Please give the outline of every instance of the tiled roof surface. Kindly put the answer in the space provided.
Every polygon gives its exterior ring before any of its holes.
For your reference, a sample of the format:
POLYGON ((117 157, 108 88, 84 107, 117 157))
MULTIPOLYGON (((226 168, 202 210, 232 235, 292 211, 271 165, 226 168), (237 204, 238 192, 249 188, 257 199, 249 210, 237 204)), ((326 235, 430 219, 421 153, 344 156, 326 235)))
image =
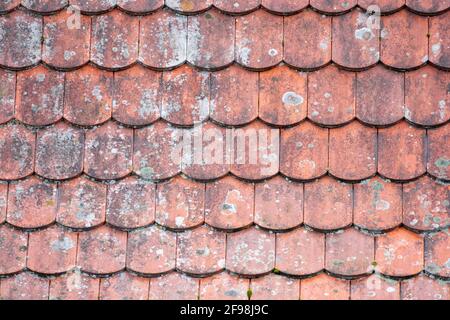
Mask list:
POLYGON ((0 299, 249 299, 450 299, 450 0, 378 0, 234 0, 2 0, 0 10, 0 299), (178 163, 173 157, 182 138, 194 141, 194 148, 208 148, 210 140, 195 144, 199 128, 223 139, 238 132, 244 137, 243 150, 250 154, 253 132, 268 132, 266 145, 257 147, 262 156, 255 162, 241 160, 237 145, 222 142, 220 151, 233 159, 215 163, 197 162, 184 153, 178 163), (381 13, 379 29, 376 25, 378 8, 381 13))

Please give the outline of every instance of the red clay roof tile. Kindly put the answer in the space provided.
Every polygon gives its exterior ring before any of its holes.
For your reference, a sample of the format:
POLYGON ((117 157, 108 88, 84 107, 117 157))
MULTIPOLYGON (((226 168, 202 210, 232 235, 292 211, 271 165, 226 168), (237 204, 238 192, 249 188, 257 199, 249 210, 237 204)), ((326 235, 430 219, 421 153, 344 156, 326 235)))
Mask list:
POLYGON ((268 10, 273 12, 285 14, 289 14, 297 12, 307 7, 309 3, 309 0, 262 0, 262 6, 268 10))
POLYGON ((429 43, 429 55, 430 53, 429 61, 434 64, 440 67, 446 68, 450 68, 450 32, 449 34, 450 24, 449 22, 450 18, 450 14, 447 10, 447 12, 441 15, 429 18, 429 32, 430 36, 429 43))
POLYGON ((22 0, 21 4, 25 7, 33 11, 35 11, 41 13, 49 13, 57 11, 63 8, 68 5, 69 1, 70 0, 22 0))
POLYGON ((122 9, 129 12, 136 13, 145 13, 149 12, 154 11, 164 6, 164 0, 117 0, 117 5, 122 9))
POLYGON ((377 274, 370 275, 372 276, 351 281, 351 300, 400 300, 400 286, 399 282, 383 277, 377 274))
POLYGON ((197 300, 199 295, 199 279, 189 277, 183 274, 174 272, 157 278, 151 278, 150 287, 150 293, 149 300, 197 300))
POLYGON ((450 237, 448 228, 443 230, 443 231, 425 236, 425 269, 430 273, 439 276, 448 278, 450 275, 450 237))
POLYGON ((9 278, 1 279, 0 293, 0 297, 5 300, 48 300, 49 288, 49 280, 45 278, 41 278, 31 273, 27 272, 24 272, 9 278))
POLYGON ((358 4, 360 7, 365 9, 369 11, 373 11, 376 9, 383 13, 389 13, 395 11, 399 9, 403 6, 405 5, 405 0, 358 0, 358 4), (374 7, 378 5, 378 8, 374 7))
POLYGON ((117 0, 70 0, 70 3, 72 7, 78 7, 81 12, 86 13, 99 13, 108 11, 116 5, 117 0))
POLYGON ((249 286, 249 280, 235 276, 229 274, 225 272, 220 273, 220 274, 200 280, 200 285, 199 296, 200 300, 247 300, 248 298, 247 294, 249 286))
POLYGON ((401 283, 401 296, 402 300, 441 300, 448 301, 450 298, 449 288, 448 283, 437 281, 423 275, 406 280, 401 283))
POLYGON ((185 13, 193 13, 202 11, 207 9, 212 5, 213 1, 214 0, 165 0, 165 5, 171 9, 185 13))
POLYGON ((438 178, 449 180, 450 176, 450 145, 446 142, 450 141, 450 127, 448 124, 435 129, 427 131, 428 141, 428 162, 427 166, 428 170, 428 173, 438 178))
POLYGON ((0 4, 0 11, 9 11, 15 8, 20 5, 21 1, 22 0, 10 0, 8 1, 2 1, 0 4))
POLYGON ((260 5, 261 1, 262 0, 236 0, 232 1, 228 0, 214 0, 214 5, 219 9, 225 12, 233 14, 241 14, 249 12, 255 9, 260 5))
POLYGON ((274 274, 272 273, 260 278, 252 279, 250 283, 250 288, 252 293, 251 298, 253 300, 298 300, 300 296, 300 281, 297 279, 292 279, 274 274))
POLYGON ((100 279, 93 278, 80 272, 78 268, 64 275, 50 280, 49 300, 97 300, 99 296, 99 285, 100 279))
POLYGON ((409 8, 413 10, 422 13, 436 13, 441 12, 449 8, 450 4, 446 1, 434 0, 406 0, 406 4, 409 8))
POLYGON ((1 224, 6 220, 7 200, 8 186, 7 182, 0 182, 0 224, 1 224))
POLYGON ((28 234, 22 232, 16 229, 10 227, 6 225, 0 225, 0 274, 5 275, 16 273, 20 271, 25 269, 26 265, 28 245, 28 234))
POLYGON ((127 268, 141 274, 161 274, 175 269, 176 257, 176 234, 165 230, 156 226, 151 226, 146 228, 133 231, 128 234, 127 263, 127 268))
POLYGON ((100 292, 99 296, 100 300, 148 300, 150 280, 145 278, 141 278, 126 272, 125 272, 100 280, 100 292))
POLYGON ((0 96, 0 124, 6 123, 14 117, 15 94, 16 92, 16 73, 2 69, 0 69, 0 92, 3 92, 0 96))
POLYGON ((300 297, 301 300, 350 300, 350 281, 336 278, 330 276, 324 273, 319 275, 312 278, 308 278, 301 281, 300 290, 301 290, 300 297))

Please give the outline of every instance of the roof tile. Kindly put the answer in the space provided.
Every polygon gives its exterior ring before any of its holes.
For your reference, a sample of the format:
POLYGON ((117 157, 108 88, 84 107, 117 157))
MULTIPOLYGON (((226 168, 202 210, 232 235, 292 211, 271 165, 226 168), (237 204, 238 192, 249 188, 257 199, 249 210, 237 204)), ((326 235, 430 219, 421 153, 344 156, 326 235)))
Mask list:
POLYGON ((401 180, 407 180, 415 178, 426 172, 426 150, 425 146, 426 132, 422 129, 413 127, 404 121, 396 125, 388 128, 379 129, 378 134, 378 172, 382 175, 390 179, 401 180))
POLYGON ((150 300, 197 300, 199 293, 199 279, 189 277, 183 274, 174 272, 157 278, 151 278, 150 287, 150 300))
POLYGON ((251 14, 236 18, 236 62, 246 67, 254 69, 262 69, 271 67, 281 62, 283 53, 283 18, 271 14, 263 10, 258 10, 251 14))
POLYGON ((202 275, 218 272, 224 269, 225 265, 226 234, 220 231, 217 231, 207 226, 203 226, 179 234, 177 238, 177 269, 189 274, 202 275))
POLYGON ((254 185, 238 180, 230 175, 215 182, 206 184, 205 211, 205 222, 212 226, 221 229, 239 229, 253 224, 254 204, 254 185))
POLYGON ((425 269, 430 273, 439 276, 448 278, 450 275, 450 234, 448 233, 448 229, 441 232, 432 234, 425 236, 425 269))
POLYGON ((0 124, 5 123, 12 119, 14 116, 15 94, 16 92, 16 73, 4 69, 0 69, 0 91, 2 94, 0 97, 0 124))
POLYGON ((169 68, 177 66, 185 62, 186 58, 187 42, 187 17, 176 14, 169 10, 159 10, 153 14, 142 17, 140 21, 139 40, 139 61, 144 64, 156 68, 169 68))
POLYGON ((402 221, 402 187, 400 184, 392 183, 377 176, 354 185, 354 224, 361 228, 375 231, 388 230, 400 225, 402 221))
POLYGON ((47 178, 60 180, 74 177, 78 175, 82 172, 83 168, 84 138, 84 132, 63 122, 58 122, 55 126, 45 128, 37 132, 35 172, 40 175, 47 178))
POLYGON ((232 16, 225 15, 216 10, 212 10, 195 16, 189 16, 188 21, 187 54, 187 60, 192 64, 198 67, 213 69, 223 67, 232 63, 234 59, 235 41, 235 20, 232 16))
POLYGON ((384 13, 392 12, 397 10, 401 8, 405 3, 405 0, 358 0, 358 5, 363 8, 367 10, 372 9, 372 10, 376 9, 374 5, 378 6, 380 11, 384 13))
POLYGON ((332 273, 347 276, 357 276, 370 273, 372 270, 372 264, 374 257, 374 238, 371 236, 358 231, 353 228, 351 228, 338 233, 330 234, 326 234, 326 270, 332 273))
POLYGON ((331 18, 327 16, 323 16, 311 10, 306 10, 296 15, 284 18, 284 61, 288 64, 300 68, 309 69, 321 67, 327 64, 331 61, 331 18), (296 32, 299 30, 304 30, 301 32, 296 32))
POLYGON ((315 122, 324 125, 338 125, 351 121, 355 116, 355 100, 356 78, 355 73, 339 69, 335 65, 331 65, 310 74, 308 80, 308 118, 315 122))
POLYGON ((118 0, 70 0, 70 4, 73 6, 77 6, 83 13, 98 13, 105 12, 111 9, 116 5, 117 1, 118 0))
POLYGON ((251 11, 257 8, 260 4, 261 0, 237 0, 233 1, 225 0, 214 0, 214 5, 221 10, 225 11, 225 12, 233 14, 233 13, 240 14, 246 13, 251 11))
POLYGON ((450 178, 450 145, 446 142, 450 141, 450 125, 447 124, 436 129, 430 130, 427 131, 428 137, 428 163, 427 167, 429 173, 438 178, 449 180, 450 178))
POLYGON ((0 182, 0 224, 1 224, 6 220, 7 200, 8 186, 7 182, 0 182))
POLYGON ((426 126, 437 125, 445 122, 450 119, 450 97, 448 85, 450 82, 450 73, 442 71, 430 66, 426 66, 418 70, 406 73, 405 76, 405 101, 406 109, 405 117, 414 123, 426 126))
POLYGON ((176 253, 176 234, 153 225, 144 229, 139 229, 129 233, 127 255, 127 268, 141 274, 158 274, 167 272, 175 269, 176 253))
POLYGON ((413 10, 422 13, 436 13, 441 12, 449 8, 450 4, 446 1, 434 0, 406 0, 406 4, 409 8, 413 10))
POLYGON ((9 187, 7 217, 7 221, 14 226, 22 228, 36 228, 49 225, 55 221, 57 206, 57 191, 56 184, 43 181, 33 176, 25 180, 22 180, 11 183, 9 187))
POLYGON ((69 0, 22 0, 22 5, 27 8, 33 11, 35 11, 41 13, 49 13, 57 11, 63 8, 68 4, 69 0))
POLYGON ((351 281, 351 300, 400 300, 400 286, 399 282, 390 279, 384 278, 377 274, 370 275, 372 276, 351 281))
POLYGON ((232 272, 247 275, 257 275, 270 272, 274 268, 275 262, 275 236, 257 228, 249 228, 244 230, 229 234, 227 238, 226 269, 232 272))
POLYGON ((60 227, 56 226, 52 226, 52 227, 42 230, 30 233, 29 241, 27 265, 28 269, 39 273, 48 274, 54 274, 66 272, 75 266, 77 245, 77 234, 73 232, 67 231, 60 227))
POLYGON ((84 272, 98 274, 109 274, 117 272, 121 270, 125 267, 127 239, 127 233, 106 226, 102 226, 90 231, 79 233, 77 265, 81 267, 84 272))
POLYGON ((230 66, 229 68, 211 74, 211 118, 219 123, 227 125, 242 125, 250 122, 258 116, 258 74, 236 66, 230 66))
POLYGON ((332 175, 345 180, 359 180, 373 176, 376 172, 376 161, 377 133, 376 129, 367 127, 355 121, 345 126, 333 129, 330 129, 329 150, 329 171, 332 175))
POLYGON ((305 122, 290 129, 281 130, 280 149, 280 172, 289 177, 296 179, 313 179, 325 174, 328 167, 328 129, 323 128, 316 126, 309 122, 305 122))
POLYGON ((307 113, 307 73, 301 73, 286 66, 280 66, 265 72, 260 73, 259 92, 259 118, 268 123, 276 125, 291 125, 299 122, 305 118, 307 113))
POLYGON ((136 13, 145 13, 149 12, 154 11, 164 6, 164 0, 117 0, 117 5, 124 10, 129 12, 136 13))
POLYGON ((41 278, 35 275, 28 272, 24 272, 9 278, 1 279, 0 293, 0 297, 5 300, 48 300, 49 286, 49 280, 45 278, 41 278))
POLYGON ((327 176, 305 185, 305 205, 304 210, 305 224, 316 229, 325 230, 332 230, 344 228, 352 224, 352 208, 353 198, 352 185, 341 182, 327 176))
POLYGON ((427 231, 433 230, 450 225, 450 187, 436 182, 431 178, 427 176, 423 176, 417 180, 403 185, 403 223, 407 226, 418 230, 427 231))
POLYGON ((323 12, 328 13, 338 13, 350 10, 352 8, 357 4, 357 0, 351 0, 347 1, 339 0, 310 0, 310 4, 316 9, 323 12))
POLYGON ((402 300, 441 300, 448 301, 450 298, 449 287, 448 283, 443 282, 434 280, 424 275, 420 275, 420 276, 409 279, 402 282, 401 287, 402 290, 401 295, 402 300))
POLYGON ((379 49, 379 28, 373 23, 370 15, 358 9, 356 9, 347 14, 337 16, 332 18, 332 31, 333 37, 332 54, 334 62, 342 66, 350 68, 364 68, 372 65, 378 62, 380 56, 379 49))
POLYGON ((417 15, 406 10, 402 10, 392 15, 381 17, 382 30, 381 33, 381 61, 389 66, 400 69, 408 69, 417 67, 427 62, 428 58, 428 19, 417 15))
POLYGON ((79 229, 80 228, 90 228, 100 225, 105 222, 106 211, 105 207, 106 203, 107 190, 106 185, 94 182, 84 177, 80 177, 62 183, 58 189, 59 195, 57 218, 56 219, 59 223, 67 227, 79 229))
POLYGON ((423 237, 403 228, 398 228, 398 229, 378 237, 376 241, 376 247, 375 260, 377 264, 379 272, 385 275, 400 277, 402 277, 414 275, 422 271, 424 262, 424 242, 423 237))
POLYGON ((42 20, 42 17, 37 16, 24 10, 15 10, 12 13, 0 16, 0 30, 2 30, 2 40, 0 43, 0 65, 1 65, 11 68, 22 68, 31 66, 39 62, 41 57, 42 20))
POLYGON ((302 227, 290 232, 276 234, 276 263, 275 267, 283 273, 291 275, 304 276, 320 272, 324 269, 325 249, 325 235, 322 233, 311 231, 302 227))
POLYGON ((307 7, 309 3, 309 0, 262 0, 262 5, 268 10, 272 12, 280 13, 285 14, 289 14, 297 12, 307 7))
POLYGON ((214 0, 165 0, 165 4, 171 9, 185 13, 194 13, 202 11, 207 9, 212 5, 213 1, 214 0))
POLYGON ((303 300, 350 300, 350 281, 332 277, 324 273, 320 274, 320 275, 310 278, 302 280, 300 287, 301 291, 300 298, 303 300))
POLYGON ((9 1, 2 1, 0 4, 0 11, 9 11, 15 8, 20 5, 21 1, 22 0, 11 0, 9 1))
POLYGON ((196 227, 204 222, 205 185, 179 176, 157 185, 156 208, 156 222, 164 226, 174 229, 180 229, 196 227), (172 205, 177 202, 176 206, 172 205))
POLYGON ((403 118, 404 112, 404 73, 397 72, 389 69, 381 65, 378 65, 368 70, 357 74, 357 82, 356 89, 357 93, 356 102, 356 115, 359 120, 371 125, 388 125, 396 122, 403 118))
POLYGON ((249 287, 249 280, 235 276, 229 274, 225 272, 220 273, 220 274, 200 280, 200 300, 248 300, 247 292, 249 287))
POLYGON ((429 51, 430 55, 429 59, 432 63, 444 68, 450 68, 450 22, 450 12, 447 12, 435 17, 430 17, 429 22, 429 31, 430 35, 429 44, 429 51))
POLYGON ((79 268, 72 271, 64 275, 50 280, 50 285, 49 300, 97 300, 99 296, 99 285, 100 279, 93 278, 80 272, 79 268))
POLYGON ((117 227, 126 229, 135 228, 146 226, 154 222, 155 218, 155 185, 147 181, 139 179, 134 177, 128 177, 108 186, 108 191, 106 213, 106 221, 112 225, 117 227))
POLYGON ((123 177, 131 173, 132 169, 133 135, 133 130, 128 128, 124 128, 118 125, 114 122, 108 122, 107 124, 90 130, 86 132, 84 167, 85 172, 92 177, 100 179, 115 179, 123 177))
POLYGON ((298 300, 300 295, 300 281, 297 279, 292 279, 278 275, 272 273, 260 278, 252 279, 250 285, 252 294, 251 297, 252 300, 298 300))
POLYGON ((31 130, 23 126, 16 124, 12 124, 0 127, 0 179, 5 180, 10 180, 22 178, 29 175, 33 172, 34 168, 35 144, 36 136, 31 130))
POLYGON ((111 117, 113 86, 113 73, 100 70, 89 65, 77 70, 66 74, 65 94, 64 115, 65 119, 77 125, 97 125, 106 121, 111 117))
POLYGON ((109 278, 101 279, 100 288, 100 300, 148 300, 150 280, 145 278, 138 277, 127 272, 123 272, 109 278))
POLYGON ((123 124, 137 126, 149 124, 157 120, 160 116, 160 110, 162 94, 161 89, 161 73, 150 70, 138 65, 122 71, 114 73, 114 88, 113 109, 112 114, 115 119, 123 124))
POLYGON ((293 228, 299 225, 303 222, 303 184, 292 182, 280 176, 277 176, 263 183, 259 183, 255 185, 255 223, 264 228, 275 230, 285 230, 293 228))
POLYGON ((0 275, 4 275, 11 274, 18 272, 22 270, 26 267, 27 251, 28 247, 28 235, 16 229, 10 227, 6 225, 0 225, 0 275))

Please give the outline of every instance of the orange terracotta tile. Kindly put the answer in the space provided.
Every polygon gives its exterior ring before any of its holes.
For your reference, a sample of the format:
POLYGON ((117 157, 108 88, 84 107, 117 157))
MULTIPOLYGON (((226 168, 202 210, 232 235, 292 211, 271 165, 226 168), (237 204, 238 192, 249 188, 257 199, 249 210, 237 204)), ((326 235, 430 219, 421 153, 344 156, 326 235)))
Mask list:
POLYGON ((402 10, 392 15, 381 17, 381 61, 389 66, 401 69, 407 69, 420 66, 428 61, 428 21, 426 17, 421 17, 406 10, 402 10))
POLYGON ((201 122, 208 118, 209 114, 210 92, 210 80, 209 73, 200 71, 185 65, 174 70, 163 73, 161 113, 162 118, 174 124, 186 126, 201 122))
POLYGON ((192 13, 202 11, 208 9, 212 4, 213 0, 165 0, 165 4, 171 9, 185 13, 192 13))
POLYGON ((229 234, 227 237, 226 269, 232 272, 245 275, 257 275, 270 272, 275 267, 275 235, 257 228, 249 228, 244 230, 229 234))
POLYGON ((307 74, 296 71, 286 66, 280 66, 265 72, 260 73, 259 90, 259 118, 268 123, 276 125, 291 125, 297 123, 306 118, 307 110, 307 74))
POLYGON ((450 145, 447 143, 450 139, 450 125, 445 125, 435 129, 427 131, 428 141, 428 163, 427 165, 428 173, 438 178, 448 180, 450 177, 450 145))
POLYGON ((1 224, 6 220, 7 204, 8 185, 7 182, 0 182, 0 224, 1 224))
POLYGON ((305 193, 304 220, 305 224, 314 228, 322 230, 333 230, 343 228, 352 224, 352 206, 353 196, 352 185, 338 181, 330 177, 326 176, 313 182, 305 184, 305 193))
POLYGON ((0 297, 5 300, 48 300, 49 286, 49 280, 45 278, 41 278, 33 274, 26 272, 24 272, 9 278, 1 279, 0 293, 0 297))
POLYGON ((309 2, 309 0, 261 0, 262 4, 267 10, 272 11, 278 13, 282 13, 286 14, 289 13, 293 13, 301 10, 308 6, 309 2))
POLYGON ((35 15, 24 10, 16 10, 9 14, 0 16, 0 30, 2 30, 2 40, 0 43, 0 65, 12 68, 22 68, 31 66, 39 62, 41 58, 42 18, 42 17, 35 15))
POLYGON ((156 222, 164 226, 174 229, 179 229, 190 228, 201 225, 204 221, 205 184, 201 183, 195 182, 185 178, 178 176, 168 181, 157 185, 156 204, 156 222))
POLYGON ((225 15, 216 10, 208 10, 210 11, 197 15, 188 17, 187 53, 187 61, 198 67, 213 69, 225 66, 230 64, 234 61, 235 39, 235 20, 232 16, 225 15))
POLYGON ((283 18, 278 16, 273 15, 263 10, 258 10, 250 14, 236 18, 236 62, 246 67, 254 69, 262 69, 271 67, 281 62, 283 53, 283 48, 282 44, 283 38, 283 18))
POLYGON ((16 90, 16 73, 2 69, 0 69, 0 92, 2 92, 0 99, 0 124, 6 123, 14 117, 15 94, 16 90))
POLYGON ((441 300, 448 301, 450 298, 450 291, 448 283, 438 280, 434 280, 424 275, 423 275, 406 280, 401 283, 401 287, 402 291, 401 296, 402 300, 441 300))
POLYGON ((414 233, 403 228, 399 228, 381 236, 376 239, 376 249, 375 260, 377 264, 379 272, 386 275, 401 277, 413 275, 418 273, 423 270, 424 265, 424 241, 422 236, 414 233))
POLYGON ((110 9, 116 4, 116 0, 110 1, 112 0, 70 0, 70 5, 79 7, 82 12, 85 13, 99 13, 104 12, 110 9))
POLYGON ((310 2, 311 6, 320 11, 328 13, 337 13, 347 11, 354 7, 357 3, 357 0, 351 0, 347 1, 339 0, 310 0, 310 2))
POLYGON ((59 196, 57 218, 56 217, 57 222, 67 227, 74 228, 89 228, 97 226, 105 222, 106 210, 106 200, 107 190, 106 185, 92 181, 84 177, 80 177, 65 182, 60 185, 58 190, 59 196))
POLYGON ((388 279, 376 274, 370 275, 372 276, 351 281, 351 300, 400 300, 400 283, 394 280, 388 279))
POLYGON ((84 140, 84 132, 80 129, 71 126, 64 122, 58 122, 55 126, 45 128, 37 132, 35 171, 38 174, 46 178, 60 180, 74 177, 78 175, 82 172, 83 168, 84 140))
POLYGON ((406 0, 406 5, 411 9, 418 12, 423 13, 435 13, 443 11, 449 8, 450 4, 445 1, 433 0, 406 0))
POLYGON ((250 288, 252 293, 251 298, 253 300, 298 300, 300 295, 300 281, 297 279, 292 279, 282 276, 276 275, 272 273, 263 277, 252 279, 250 284, 250 288))
POLYGON ((199 300, 248 300, 247 292, 249 288, 249 280, 235 276, 229 274, 223 271, 222 273, 200 280, 200 293, 199 300))
POLYGON ((11 274, 18 272, 22 270, 26 267, 26 263, 28 246, 28 234, 25 233, 16 229, 11 228, 6 225, 0 225, 0 275, 4 275, 11 274))
POLYGON ((373 19, 370 14, 357 9, 346 14, 333 17, 332 31, 333 37, 332 56, 334 62, 342 66, 350 68, 365 68, 378 62, 380 57, 379 48, 379 30, 376 25, 372 20, 373 19))
POLYGON ((4 1, 0 3, 0 11, 8 11, 13 9, 20 5, 21 1, 22 0, 11 0, 9 1, 4 1))
POLYGON ((0 179, 5 180, 11 180, 25 177, 31 174, 34 169, 35 145, 36 136, 31 130, 23 126, 16 124, 13 124, 0 127, 0 179))
POLYGON ((106 121, 111 117, 113 88, 113 73, 100 70, 92 66, 85 66, 83 68, 66 74, 64 111, 64 118, 71 122, 80 125, 97 125, 106 121))
POLYGON ((99 285, 100 279, 91 277, 80 272, 79 268, 75 270, 50 280, 50 285, 49 300, 97 300, 99 296, 99 285))
POLYGON ((221 10, 222 10, 228 13, 246 13, 255 9, 260 5, 261 0, 237 0, 233 1, 223 0, 214 0, 214 5, 221 10))
POLYGON ((123 177, 131 173, 132 169, 133 135, 133 130, 128 128, 121 127, 116 122, 108 122, 107 124, 93 129, 86 132, 85 152, 84 163, 84 170, 89 176, 100 179, 115 179, 123 177))
POLYGON ((145 278, 138 277, 127 272, 123 272, 109 278, 101 279, 100 288, 100 300, 148 300, 150 280, 145 278))
POLYGON ((295 183, 281 176, 277 176, 272 179, 262 183, 257 183, 255 186, 255 223, 264 228, 275 230, 285 230, 293 228, 299 225, 303 222, 303 184, 295 183))
POLYGON ((405 117, 412 122, 425 126, 436 125, 446 122, 450 119, 450 95, 448 92, 448 84, 450 81, 450 74, 430 66, 426 66, 418 70, 406 73, 405 86, 405 117))
POLYGON ((57 11, 65 7, 69 2, 69 0, 22 0, 22 5, 28 9, 32 11, 35 11, 41 13, 49 13, 57 11))
POLYGON ((429 60, 432 63, 445 68, 450 68, 450 36, 448 31, 450 27, 449 22, 450 18, 450 14, 447 10, 447 12, 437 16, 429 18, 429 32, 430 36, 429 43, 429 51, 430 55, 429 60))
POLYGON ((114 226, 125 229, 143 227, 153 223, 155 219, 155 184, 135 177, 128 177, 109 185, 108 190, 106 213, 106 221, 114 226))
POLYGON ((198 300, 199 284, 199 279, 189 277, 185 275, 178 273, 174 272, 157 278, 151 278, 150 287, 150 293, 149 300, 198 300))
POLYGON ((331 17, 324 16, 310 10, 305 10, 298 14, 284 18, 284 61, 288 64, 300 68, 306 68, 308 69, 317 68, 325 65, 331 61, 331 17), (304 30, 299 33, 298 30, 304 30))
POLYGON ((355 98, 356 80, 355 73, 339 69, 335 65, 331 65, 310 74, 308 80, 308 118, 317 123, 324 125, 338 125, 351 121, 355 116, 355 98))
POLYGON ((326 264, 325 266, 326 270, 334 274, 348 276, 357 276, 370 273, 372 272, 372 265, 374 257, 374 237, 370 235, 367 235, 353 228, 349 228, 349 229, 326 235, 326 264))
POLYGON ((181 169, 181 161, 182 151, 177 148, 182 142, 183 134, 182 130, 171 126, 165 122, 159 121, 152 125, 141 129, 134 130, 134 157, 133 155, 134 172, 138 175, 146 179, 164 179, 172 177, 178 174, 181 169), (167 155, 165 161, 161 161, 160 155, 167 155))
POLYGON ((175 269, 176 257, 176 234, 165 230, 156 226, 152 226, 146 228, 133 231, 129 233, 127 255, 127 268, 141 274, 158 274, 167 272, 175 269))
POLYGON ((427 176, 423 176, 418 180, 403 185, 403 223, 407 226, 414 229, 425 231, 435 230, 450 225, 450 186, 441 184, 435 181, 431 178, 427 176))
POLYGON ((301 280, 300 289, 301 289, 300 298, 302 300, 350 300, 350 281, 332 277, 323 273, 319 275, 308 279, 301 280))
POLYGON ((164 4, 164 0, 117 0, 117 5, 124 10, 127 11, 135 13, 145 13, 149 12, 154 11, 161 8, 164 4))
POLYGON ((275 268, 280 271, 287 274, 301 276, 313 274, 318 272, 324 269, 325 245, 325 235, 322 233, 311 231, 302 227, 290 232, 276 234, 276 263, 275 268))
POLYGON ((332 129, 330 130, 329 149, 329 171, 332 175, 345 180, 359 180, 373 176, 376 172, 376 161, 377 133, 376 129, 365 126, 356 121, 353 122, 343 127, 332 129))
POLYGON ((57 191, 56 184, 43 181, 34 176, 25 180, 21 180, 10 184, 9 189, 8 198, 7 221, 14 226, 22 228, 36 228, 48 225, 55 221, 57 206, 57 191))
POLYGON ((253 223, 254 203, 254 185, 249 183, 244 182, 230 176, 228 176, 215 182, 206 184, 205 209, 205 219, 206 223, 214 227, 222 229, 238 229, 248 226, 253 223))
POLYGON ((255 119, 258 115, 258 74, 236 66, 230 66, 229 68, 211 74, 211 102, 210 115, 212 119, 222 124, 229 125, 240 125, 248 123, 255 119))
POLYGON ((57 68, 64 68, 66 69, 78 67, 85 64, 89 61, 90 52, 91 18, 87 16, 81 15, 76 19, 72 10, 64 10, 57 14, 44 17, 42 60, 48 64, 57 68))
POLYGON ((354 185, 354 224, 361 228, 378 231, 391 229, 402 224, 402 185, 390 182, 382 179, 378 176, 354 185))
POLYGON ((218 272, 224 269, 225 265, 226 235, 224 232, 214 230, 214 229, 207 226, 203 226, 179 234, 177 238, 177 269, 189 274, 202 275, 218 272))
POLYGON ((381 65, 378 65, 366 71, 362 72, 356 74, 357 80, 356 115, 359 120, 371 125, 388 125, 399 121, 404 116, 404 73, 397 72, 389 69, 381 65))
POLYGON ((408 180, 422 175, 426 170, 426 159, 425 138, 426 140, 425 130, 413 127, 404 121, 396 125, 388 128, 379 129, 378 134, 378 172, 386 178, 397 180, 408 180))
POLYGON ((77 265, 79 265, 83 271, 96 274, 110 274, 124 269, 126 257, 127 233, 106 226, 102 226, 93 230, 85 232, 81 232, 79 235, 78 246, 77 265))
POLYGON ((187 42, 187 17, 176 14, 169 10, 158 10, 153 14, 142 17, 140 21, 139 40, 139 61, 144 64, 156 68, 171 68, 179 65, 185 62, 186 58, 187 42))
MULTIPOLYGON (((405 3, 405 0, 358 0, 358 5, 363 8, 367 10, 371 9, 370 5, 371 6, 375 5, 379 7, 381 12, 385 13, 386 12, 392 12, 397 10, 402 7, 405 3)), ((375 9, 374 6, 373 9, 375 9)))
POLYGON ((66 272, 75 266, 77 245, 77 234, 66 230, 58 226, 52 226, 52 227, 42 230, 30 233, 29 237, 29 241, 27 265, 28 269, 39 273, 48 274, 54 274, 66 272))
POLYGON ((448 228, 438 233, 426 235, 425 240, 425 269, 430 273, 438 276, 445 277, 450 277, 450 237, 448 228))
POLYGON ((316 178, 326 173, 328 166, 328 129, 319 127, 309 122, 305 122, 290 129, 281 130, 280 151, 280 172, 289 177, 296 179, 302 179, 306 180, 316 178))

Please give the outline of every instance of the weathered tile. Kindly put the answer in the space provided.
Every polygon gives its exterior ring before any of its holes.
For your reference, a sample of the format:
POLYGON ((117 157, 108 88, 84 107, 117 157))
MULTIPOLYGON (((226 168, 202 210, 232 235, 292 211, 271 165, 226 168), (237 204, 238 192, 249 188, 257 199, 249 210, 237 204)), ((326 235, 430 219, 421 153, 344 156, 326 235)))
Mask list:
POLYGON ((287 14, 296 12, 301 10, 308 6, 309 2, 309 0, 262 0, 262 6, 268 10, 273 12, 287 14))
POLYGON ((73 6, 77 6, 83 13, 100 13, 105 12, 111 9, 116 5, 117 1, 118 0, 70 0, 70 4, 73 6))
POLYGON ((376 9, 383 13, 391 12, 395 11, 399 9, 405 4, 405 0, 358 0, 358 5, 362 8, 366 9, 368 11, 372 11, 376 9), (378 6, 378 8, 377 8, 373 6, 378 6))
POLYGON ((5 300, 48 300, 49 286, 49 280, 45 278, 41 278, 35 275, 28 272, 24 272, 9 278, 1 279, 0 296, 5 300))
POLYGON ((300 295, 300 281, 297 279, 292 279, 282 276, 276 275, 272 273, 260 278, 252 279, 250 284, 251 296, 251 300, 298 300, 300 295))
POLYGON ((123 272, 109 278, 101 279, 100 286, 100 300, 148 300, 150 279, 139 277, 131 274, 127 272, 123 272))
POLYGON ((429 41, 429 52, 430 54, 429 61, 441 67, 450 68, 450 31, 449 33, 450 26, 449 22, 450 18, 450 14, 447 10, 447 12, 437 16, 429 18, 429 32, 430 36, 429 41))
POLYGON ((435 129, 427 131, 428 139, 428 161, 427 168, 429 173, 438 178, 445 179, 449 180, 450 176, 450 146, 447 141, 450 141, 450 125, 445 125, 435 129))
POLYGON ((0 225, 0 274, 3 275, 12 274, 20 271, 26 268, 26 264, 28 245, 28 234, 18 230, 10 227, 6 225, 0 225))
POLYGON ((64 8, 64 7, 68 5, 69 1, 70 0, 22 0, 22 5, 28 9, 34 11, 41 13, 49 13, 57 11, 64 8))
POLYGON ((429 234, 425 236, 425 270, 430 273, 438 276, 445 277, 450 277, 450 237, 448 228, 442 231, 434 234, 429 234))
POLYGON ((163 276, 156 278, 151 278, 150 287, 150 293, 149 300, 197 300, 199 293, 199 279, 189 277, 180 273, 173 272, 163 276))
POLYGON ((301 300, 350 300, 350 281, 332 277, 324 273, 321 274, 316 276, 308 279, 301 280, 300 289, 301 290, 300 297, 301 300))
POLYGON ((223 271, 222 273, 200 280, 200 284, 199 297, 200 300, 247 300, 248 296, 247 294, 249 287, 249 280, 235 276, 229 274, 223 271))
POLYGON ((261 0, 237 0, 233 1, 225 0, 214 0, 214 5, 221 10, 226 12, 229 13, 237 13, 241 14, 246 13, 255 9, 260 5, 261 0))
POLYGON ((164 0, 117 0, 117 5, 124 10, 127 11, 135 13, 145 13, 157 10, 164 6, 164 0))
POLYGON ((323 12, 330 13, 338 13, 347 11, 354 7, 357 3, 357 0, 347 0, 349 1, 341 0, 310 0, 310 5, 316 9, 323 12))
POLYGON ((418 12, 423 13, 436 13, 441 12, 449 8, 450 4, 446 1, 432 0, 406 0, 406 5, 411 9, 418 12))
POLYGON ((14 117, 15 96, 16 92, 16 73, 4 69, 0 69, 0 93, 1 91, 0 100, 0 124, 6 123, 14 117))
POLYGON ((400 283, 397 281, 385 278, 377 274, 370 275, 372 276, 351 281, 351 300, 400 300, 400 283))
POLYGON ((99 285, 100 279, 91 277, 82 273, 79 269, 74 269, 74 270, 63 275, 50 280, 49 300, 97 300, 99 295, 99 285))
POLYGON ((422 275, 403 281, 401 284, 401 296, 402 300, 442 300, 447 301, 450 299, 449 284, 440 280, 435 280, 428 277, 424 275, 422 275))
POLYGON ((166 0, 165 2, 166 6, 167 6, 172 9, 178 11, 185 13, 193 13, 205 10, 209 8, 212 4, 214 0, 166 0))

